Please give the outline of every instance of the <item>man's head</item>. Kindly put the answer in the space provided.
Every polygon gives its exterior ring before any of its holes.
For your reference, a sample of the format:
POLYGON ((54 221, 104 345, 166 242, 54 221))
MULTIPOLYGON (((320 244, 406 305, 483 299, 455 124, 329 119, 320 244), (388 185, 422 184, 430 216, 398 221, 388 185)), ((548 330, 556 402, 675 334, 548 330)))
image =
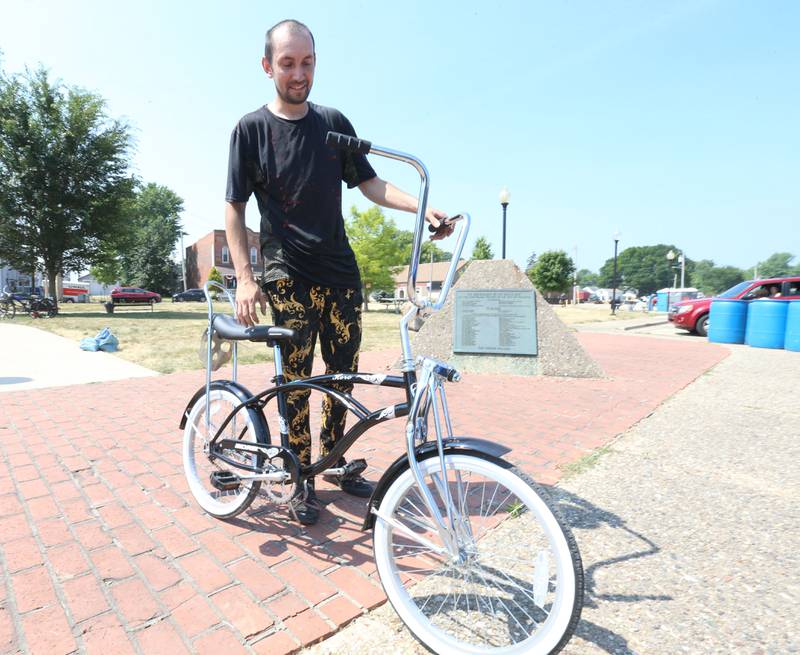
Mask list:
POLYGON ((261 65, 269 77, 273 79, 278 95, 283 102, 294 105, 299 105, 306 102, 312 86, 316 60, 314 38, 308 27, 296 20, 285 20, 278 23, 267 31, 264 56, 261 65))

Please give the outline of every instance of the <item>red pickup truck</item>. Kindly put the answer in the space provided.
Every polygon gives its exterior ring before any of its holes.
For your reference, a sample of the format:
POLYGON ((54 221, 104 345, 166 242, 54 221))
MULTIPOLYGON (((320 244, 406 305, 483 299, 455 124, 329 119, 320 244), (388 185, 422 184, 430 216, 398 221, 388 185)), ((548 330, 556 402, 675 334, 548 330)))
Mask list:
POLYGON ((674 322, 675 327, 694 332, 702 336, 707 336, 710 306, 712 301, 717 298, 728 299, 736 299, 748 301, 760 298, 769 297, 790 300, 800 300, 800 276, 774 278, 745 281, 738 284, 717 296, 690 300, 677 303, 671 307, 668 313, 668 320, 674 322))

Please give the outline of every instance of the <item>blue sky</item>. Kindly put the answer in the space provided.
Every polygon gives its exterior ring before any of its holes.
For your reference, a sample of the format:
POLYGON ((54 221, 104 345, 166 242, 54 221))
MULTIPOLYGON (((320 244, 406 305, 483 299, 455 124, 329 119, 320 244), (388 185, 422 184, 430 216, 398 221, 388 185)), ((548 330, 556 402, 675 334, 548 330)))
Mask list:
MULTIPOLYGON (((287 12, 286 3, 245 1, 205 2, 139 0, 133 3, 16 0, 3 3, 0 37, 4 70, 14 72, 42 63, 64 82, 94 91, 106 98, 111 115, 128 119, 136 138, 135 171, 145 180, 167 185, 185 199, 186 244, 221 226, 229 133, 240 116, 271 100, 274 88, 259 66, 265 28, 288 16, 308 23, 317 39, 318 67, 311 100, 343 110, 363 138, 420 156, 431 172, 431 204, 448 212, 469 211, 475 221, 468 249, 478 236, 486 236, 500 256, 502 215, 497 193, 505 185, 509 190, 507 256, 523 266, 530 253, 564 248, 580 266, 596 270, 613 254, 613 232, 621 231, 620 247, 671 243, 692 259, 711 258, 719 265, 750 266, 777 251, 800 252, 800 4, 790 1, 619 1, 563 0, 556 2, 308 1, 287 12)), ((396 162, 372 158, 378 174, 415 194, 416 174, 396 162)), ((345 193, 344 208, 370 206, 357 191, 345 193)), ((411 227, 411 215, 389 212, 401 227, 411 227)), ((248 205, 248 225, 258 229, 257 209, 248 205)))

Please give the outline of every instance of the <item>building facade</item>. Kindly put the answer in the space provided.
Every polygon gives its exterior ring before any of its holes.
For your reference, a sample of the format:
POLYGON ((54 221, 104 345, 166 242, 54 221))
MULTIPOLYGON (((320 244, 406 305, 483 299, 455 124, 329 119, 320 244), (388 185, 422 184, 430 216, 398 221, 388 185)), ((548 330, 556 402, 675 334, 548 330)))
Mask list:
MULTIPOLYGON (((215 267, 222 277, 226 288, 236 288, 236 277, 232 258, 226 237, 225 230, 214 230, 193 244, 187 247, 185 254, 186 278, 187 288, 198 288, 203 286, 207 280, 211 268, 215 267)), ((263 269, 263 260, 260 250, 259 234, 250 229, 246 228, 250 261, 255 278, 259 278, 263 269)))
MULTIPOLYGON (((450 261, 444 262, 420 263, 417 270, 416 291, 417 295, 435 302, 438 298, 445 278, 450 266, 450 261)), ((394 297, 398 299, 405 299, 407 295, 407 285, 410 266, 406 265, 393 276, 394 286, 394 297)), ((467 262, 466 260, 459 260, 456 275, 467 262)))
POLYGON ((43 281, 41 273, 37 272, 35 282, 34 289, 32 289, 31 281, 31 277, 29 273, 23 273, 7 266, 0 265, 0 290, 7 290, 13 293, 23 293, 27 294, 34 290, 40 294, 42 291, 43 281))

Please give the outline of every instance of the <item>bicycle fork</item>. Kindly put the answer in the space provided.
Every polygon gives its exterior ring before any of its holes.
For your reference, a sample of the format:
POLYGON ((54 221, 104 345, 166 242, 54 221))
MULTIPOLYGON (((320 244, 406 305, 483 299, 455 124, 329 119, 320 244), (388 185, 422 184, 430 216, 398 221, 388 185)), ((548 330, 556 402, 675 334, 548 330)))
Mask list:
MULTIPOLYGON (((464 520, 453 500, 448 479, 448 470, 444 450, 444 440, 454 437, 444 387, 444 380, 457 381, 461 377, 452 367, 429 358, 422 358, 420 374, 406 425, 406 442, 409 465, 421 497, 434 525, 420 524, 420 527, 435 529, 444 546, 439 546, 377 509, 372 509, 377 517, 386 522, 409 538, 441 555, 447 556, 454 562, 461 563, 465 556, 459 541, 459 534, 468 539, 473 538, 468 521, 464 520), (430 412, 432 417, 438 452, 439 470, 431 475, 435 487, 443 502, 445 512, 444 516, 425 479, 416 456, 416 446, 426 440, 427 420, 430 412)), ((456 486, 460 498, 462 492, 460 476, 456 470, 456 486)))

